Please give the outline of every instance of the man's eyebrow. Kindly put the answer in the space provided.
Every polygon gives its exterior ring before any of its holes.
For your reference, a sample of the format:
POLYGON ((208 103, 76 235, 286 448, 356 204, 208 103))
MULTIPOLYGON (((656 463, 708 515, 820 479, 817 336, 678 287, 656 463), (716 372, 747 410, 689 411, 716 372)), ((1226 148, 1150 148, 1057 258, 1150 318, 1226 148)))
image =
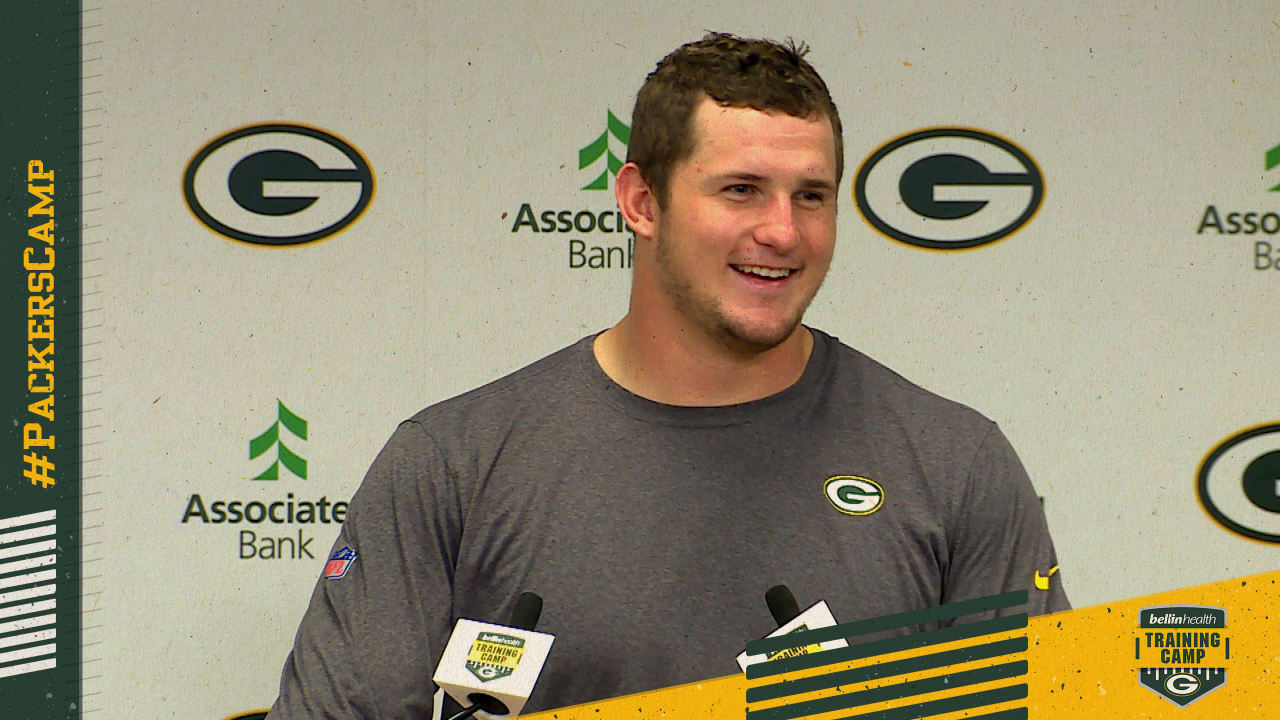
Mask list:
POLYGON ((766 177, 754 173, 744 172, 729 171, 712 176, 712 179, 719 181, 727 181, 734 180, 748 182, 758 182, 764 180, 766 177))
MULTIPOLYGON (((755 173, 731 171, 711 176, 712 180, 719 182, 733 181, 750 182, 759 182, 767 179, 766 177, 755 173)), ((835 183, 821 178, 807 178, 801 181, 801 187, 808 189, 819 189, 833 192, 837 189, 835 183)))
POLYGON ((831 192, 835 192, 837 188, 834 182, 828 180, 816 178, 802 180, 801 186, 807 189, 813 189, 826 190, 831 192))

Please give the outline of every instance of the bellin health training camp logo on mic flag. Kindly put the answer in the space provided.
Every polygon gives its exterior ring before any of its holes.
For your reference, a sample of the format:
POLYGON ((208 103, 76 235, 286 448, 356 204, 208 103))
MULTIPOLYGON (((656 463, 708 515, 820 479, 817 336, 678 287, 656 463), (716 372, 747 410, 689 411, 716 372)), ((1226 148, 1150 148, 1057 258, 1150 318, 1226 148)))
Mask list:
POLYGON ((553 635, 533 631, 541 611, 541 599, 535 594, 525 592, 518 600, 509 626, 480 622, 463 618, 458 620, 448 641, 433 681, 467 711, 454 717, 508 717, 518 715, 531 695, 555 639, 553 635))

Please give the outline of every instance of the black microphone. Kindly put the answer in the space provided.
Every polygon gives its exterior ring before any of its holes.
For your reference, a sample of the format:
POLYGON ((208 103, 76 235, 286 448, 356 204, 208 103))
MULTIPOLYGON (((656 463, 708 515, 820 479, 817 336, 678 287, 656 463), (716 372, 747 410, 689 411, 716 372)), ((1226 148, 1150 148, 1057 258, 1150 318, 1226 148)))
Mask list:
MULTIPOLYGON (((766 637, 775 637, 797 632, 835 625, 836 621, 825 601, 819 601, 802 613, 792 591, 785 585, 780 584, 770 588, 765 594, 765 601, 775 621, 780 626, 766 637)), ((781 656, 787 657, 840 647, 847 647, 848 642, 842 638, 821 643, 792 648, 763 656, 758 655, 750 656, 745 652, 738 655, 736 659, 740 668, 745 671, 748 665, 781 656)))
POLYGON ((533 592, 523 592, 519 597, 511 615, 510 627, 525 630, 533 630, 539 621, 543 603, 542 598, 533 592))
POLYGON ((774 619, 779 626, 785 625, 800 614, 800 610, 794 595, 786 585, 779 584, 769 589, 765 595, 766 603, 774 619))

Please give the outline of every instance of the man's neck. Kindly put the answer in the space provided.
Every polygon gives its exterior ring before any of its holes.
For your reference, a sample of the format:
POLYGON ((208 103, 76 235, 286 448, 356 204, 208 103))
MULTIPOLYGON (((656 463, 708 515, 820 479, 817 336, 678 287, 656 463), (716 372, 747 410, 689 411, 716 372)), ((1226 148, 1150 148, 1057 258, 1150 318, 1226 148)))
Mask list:
POLYGON ((678 406, 723 406, 753 401, 781 392, 799 380, 811 356, 814 340, 808 328, 800 326, 782 343, 767 350, 749 353, 735 351, 695 331, 666 336, 650 332, 630 314, 596 338, 593 347, 595 357, 602 369, 612 380, 631 393, 659 403, 678 406))

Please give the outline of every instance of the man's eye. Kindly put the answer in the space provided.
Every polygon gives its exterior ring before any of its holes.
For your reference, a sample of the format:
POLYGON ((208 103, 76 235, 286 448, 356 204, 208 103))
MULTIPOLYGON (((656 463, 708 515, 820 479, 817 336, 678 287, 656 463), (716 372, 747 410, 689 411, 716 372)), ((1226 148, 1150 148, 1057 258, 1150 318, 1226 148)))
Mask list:
POLYGON ((726 191, 732 194, 748 194, 752 189, 750 185, 746 184, 736 184, 728 187, 726 191))

